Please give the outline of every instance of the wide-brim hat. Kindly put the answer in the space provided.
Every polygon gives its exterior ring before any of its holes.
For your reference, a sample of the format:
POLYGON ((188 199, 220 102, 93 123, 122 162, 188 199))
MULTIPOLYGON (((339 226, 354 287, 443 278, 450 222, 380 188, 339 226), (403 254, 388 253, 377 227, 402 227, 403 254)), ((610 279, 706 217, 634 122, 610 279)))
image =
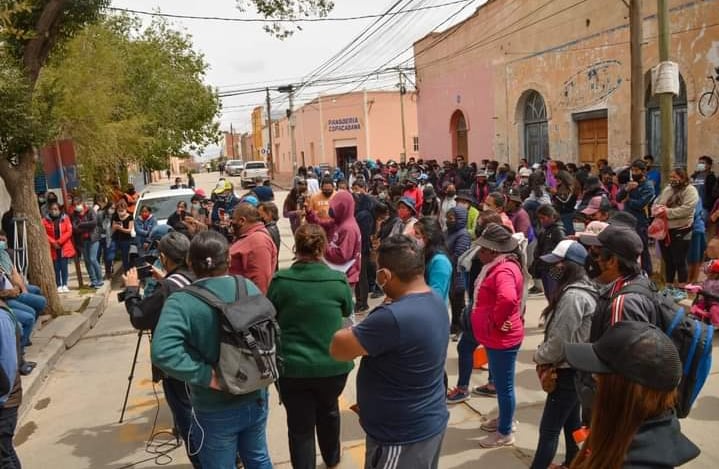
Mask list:
POLYGON ((455 201, 459 200, 463 200, 467 201, 472 205, 476 206, 478 203, 476 199, 470 192, 466 191, 461 191, 455 195, 455 201))
POLYGON ((518 246, 518 240, 513 237, 512 236, 507 229, 495 223, 489 223, 481 235, 477 240, 475 244, 490 250, 501 253, 506 253, 514 251, 518 246))
POLYGON ((411 198, 407 197, 401 197, 398 202, 398 204, 402 204, 406 206, 415 214, 417 213, 415 201, 411 198))

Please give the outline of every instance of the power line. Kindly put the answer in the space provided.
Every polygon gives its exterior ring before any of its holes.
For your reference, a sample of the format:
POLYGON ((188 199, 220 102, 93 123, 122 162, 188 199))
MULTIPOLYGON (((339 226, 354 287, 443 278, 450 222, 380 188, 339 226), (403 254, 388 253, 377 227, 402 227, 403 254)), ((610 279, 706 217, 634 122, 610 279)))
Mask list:
MULTIPOLYGON (((248 18, 205 16, 186 15, 146 11, 115 7, 105 7, 106 10, 111 11, 128 13, 148 16, 179 19, 231 22, 250 23, 302 23, 325 22, 339 22, 381 18, 388 14, 373 14, 342 17, 333 17, 299 18, 292 19, 282 18, 273 19, 271 18, 248 18)), ((444 7, 466 2, 468 0, 454 0, 445 3, 397 11, 388 15, 393 16, 402 15, 415 12, 442 8, 444 7)))

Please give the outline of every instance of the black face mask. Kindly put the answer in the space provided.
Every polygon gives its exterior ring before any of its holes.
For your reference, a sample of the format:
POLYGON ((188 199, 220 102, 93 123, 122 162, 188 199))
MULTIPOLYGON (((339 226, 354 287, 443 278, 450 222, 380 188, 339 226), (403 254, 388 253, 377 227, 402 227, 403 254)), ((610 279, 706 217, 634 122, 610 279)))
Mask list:
POLYGON ((324 195, 327 197, 330 197, 333 193, 333 191, 327 191, 323 190, 322 193, 324 195))
POLYGON ((589 278, 594 279, 598 278, 602 274, 602 270, 595 256, 590 255, 586 257, 585 265, 585 269, 589 278))

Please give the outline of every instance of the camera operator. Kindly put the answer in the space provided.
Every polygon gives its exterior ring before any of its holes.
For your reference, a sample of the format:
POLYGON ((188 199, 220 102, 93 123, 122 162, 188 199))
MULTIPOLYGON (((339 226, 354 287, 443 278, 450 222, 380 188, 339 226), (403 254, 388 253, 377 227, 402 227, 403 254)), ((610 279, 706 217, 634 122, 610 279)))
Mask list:
MULTIPOLYGON (((160 239, 158 246, 159 252, 159 259, 164 271, 159 269, 153 265, 148 267, 157 283, 157 287, 148 295, 143 298, 140 293, 140 280, 137 267, 130 269, 123 277, 125 288, 117 297, 124 302, 132 324, 137 329, 154 331, 165 301, 170 294, 190 284, 196 278, 186 265, 186 257, 189 250, 190 242, 186 236, 176 231, 171 231, 160 239)), ((184 382, 166 376, 153 365, 152 372, 154 382, 162 381, 163 390, 174 419, 176 431, 181 435, 187 448, 197 449, 197 442, 188 443, 188 438, 191 422, 191 405, 184 382)), ((200 467, 199 458, 191 455, 190 459, 195 469, 200 467)))

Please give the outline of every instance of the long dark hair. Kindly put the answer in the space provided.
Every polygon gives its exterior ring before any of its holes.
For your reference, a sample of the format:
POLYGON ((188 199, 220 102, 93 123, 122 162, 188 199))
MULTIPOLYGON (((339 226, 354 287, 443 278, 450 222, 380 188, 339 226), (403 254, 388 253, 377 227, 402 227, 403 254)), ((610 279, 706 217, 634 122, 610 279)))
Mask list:
POLYGON ((425 260, 425 264, 428 264, 431 259, 437 254, 446 254, 449 258, 449 253, 439 221, 434 217, 423 217, 414 225, 416 230, 418 228, 426 240, 426 243, 424 248, 425 260))
POLYGON ((541 316, 548 319, 551 316, 564 293, 564 290, 567 286, 587 278, 586 271, 583 266, 571 261, 564 261, 564 273, 552 295, 548 299, 549 302, 546 308, 542 311, 541 316))
POLYGON ((529 176, 528 183, 531 190, 537 198, 541 198, 544 193, 544 188, 546 181, 545 174, 540 170, 536 170, 529 176))

